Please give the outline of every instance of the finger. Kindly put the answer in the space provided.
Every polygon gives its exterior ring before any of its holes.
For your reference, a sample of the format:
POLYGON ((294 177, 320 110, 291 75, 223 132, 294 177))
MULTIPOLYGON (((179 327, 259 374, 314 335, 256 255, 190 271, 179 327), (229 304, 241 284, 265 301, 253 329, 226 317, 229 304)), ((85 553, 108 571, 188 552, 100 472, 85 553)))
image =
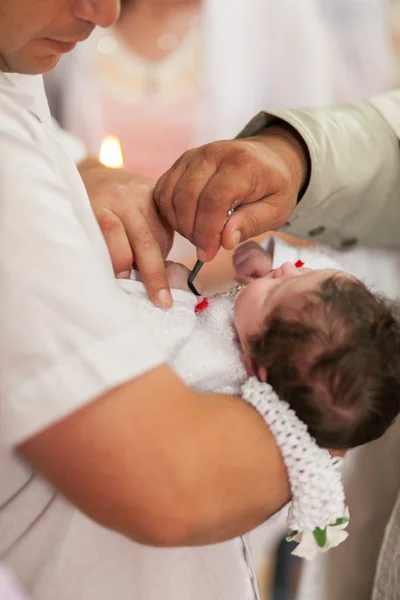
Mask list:
POLYGON ((108 248, 115 275, 125 275, 130 272, 132 268, 133 258, 132 250, 124 227, 120 219, 108 209, 103 208, 95 212, 95 214, 108 248))
POLYGON ((177 231, 193 243, 194 235, 194 229, 199 198, 212 177, 215 175, 217 167, 214 161, 196 161, 188 167, 176 185, 173 198, 173 203, 175 211, 178 227, 177 231))
POLYGON ((275 230, 282 226, 286 220, 285 208, 274 198, 274 203, 269 202, 268 198, 264 198, 256 202, 240 206, 230 218, 225 227, 221 237, 221 244, 226 250, 231 250, 240 242, 256 236, 271 230, 275 230))
POLYGON ((152 229, 146 219, 140 211, 133 211, 130 224, 131 238, 131 244, 133 248, 136 263, 150 298, 155 304, 163 308, 170 308, 173 302, 166 274, 164 261, 160 247, 152 229))
POLYGON ((228 168, 220 168, 203 190, 199 199, 194 229, 193 242, 198 250, 198 258, 204 261, 211 260, 217 252, 221 244, 221 235, 227 221, 227 213, 233 203, 239 205, 247 201, 249 190, 249 181, 244 177, 237 179, 233 170, 228 168))
POLYGON ((165 174, 161 176, 157 182, 153 192, 153 198, 161 214, 167 221, 174 230, 178 230, 177 216, 174 207, 173 200, 175 188, 178 182, 182 177, 187 167, 186 157, 188 153, 185 153, 165 174))

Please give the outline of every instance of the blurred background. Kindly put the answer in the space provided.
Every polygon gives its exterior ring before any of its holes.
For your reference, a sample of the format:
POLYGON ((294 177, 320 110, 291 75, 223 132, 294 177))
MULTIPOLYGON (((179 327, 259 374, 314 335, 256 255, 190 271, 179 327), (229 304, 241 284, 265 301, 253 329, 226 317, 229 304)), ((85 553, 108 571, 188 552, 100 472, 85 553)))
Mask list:
MULTIPOLYGON (((107 30, 100 30, 61 61, 57 69, 46 77, 46 87, 53 115, 62 126, 81 141, 84 155, 95 155, 111 166, 124 166, 156 180, 186 149, 214 140, 234 137, 252 116, 261 110, 343 103, 368 97, 398 87, 400 71, 400 0, 122 0, 121 18, 115 26, 107 30)), ((301 562, 290 555, 290 545, 283 541, 286 517, 282 513, 249 536, 263 600, 290 600, 296 598, 296 589, 302 566, 301 562)), ((232 281, 231 256, 222 250, 215 260, 204 268, 202 275, 207 292, 225 288, 232 281)), ((178 235, 170 257, 192 266, 195 259, 195 249, 178 235)), ((305 243, 300 240, 288 239, 293 244, 305 243)))

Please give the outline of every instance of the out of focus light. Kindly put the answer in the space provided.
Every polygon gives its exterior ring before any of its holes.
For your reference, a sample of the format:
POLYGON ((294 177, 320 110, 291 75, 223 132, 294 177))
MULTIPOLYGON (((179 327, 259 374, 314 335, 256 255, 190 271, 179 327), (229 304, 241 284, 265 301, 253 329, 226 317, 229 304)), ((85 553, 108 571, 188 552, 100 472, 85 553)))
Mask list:
POLYGON ((99 157, 100 162, 104 165, 111 168, 119 168, 123 167, 124 163, 122 149, 118 137, 114 136, 106 136, 103 140, 101 144, 100 152, 99 157))
POLYGON ((112 37, 110 36, 104 36, 98 41, 97 45, 97 49, 100 53, 105 54, 109 54, 113 52, 117 49, 118 44, 116 40, 112 37))

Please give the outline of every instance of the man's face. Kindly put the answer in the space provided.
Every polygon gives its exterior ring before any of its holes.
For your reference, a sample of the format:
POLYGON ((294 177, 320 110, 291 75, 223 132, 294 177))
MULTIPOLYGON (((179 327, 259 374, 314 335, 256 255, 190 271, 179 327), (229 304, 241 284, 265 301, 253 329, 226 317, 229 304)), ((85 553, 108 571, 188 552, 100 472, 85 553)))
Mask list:
POLYGON ((68 52, 74 48, 77 42, 82 41, 88 37, 96 24, 107 28, 118 18, 120 0, 0 0, 0 70, 8 72, 16 72, 30 74, 44 73, 50 70, 56 65, 62 54, 68 52))

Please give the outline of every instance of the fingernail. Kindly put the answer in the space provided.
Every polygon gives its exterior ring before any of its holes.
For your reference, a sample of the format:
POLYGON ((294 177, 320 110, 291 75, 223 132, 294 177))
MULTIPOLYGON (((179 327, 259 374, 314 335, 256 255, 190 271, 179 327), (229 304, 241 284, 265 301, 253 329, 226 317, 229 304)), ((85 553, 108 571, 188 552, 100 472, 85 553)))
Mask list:
POLYGON ((169 308, 172 306, 173 302, 172 296, 169 290, 167 289, 163 289, 159 291, 158 296, 158 302, 157 304, 162 308, 169 308))
POLYGON ((118 274, 116 276, 117 279, 129 279, 130 277, 130 271, 126 271, 118 274))
POLYGON ((240 243, 241 239, 241 233, 240 231, 236 231, 232 234, 234 242, 234 246, 236 246, 240 243))
POLYGON ((197 248, 197 257, 199 261, 205 262, 207 258, 207 254, 206 251, 200 248, 197 248))

